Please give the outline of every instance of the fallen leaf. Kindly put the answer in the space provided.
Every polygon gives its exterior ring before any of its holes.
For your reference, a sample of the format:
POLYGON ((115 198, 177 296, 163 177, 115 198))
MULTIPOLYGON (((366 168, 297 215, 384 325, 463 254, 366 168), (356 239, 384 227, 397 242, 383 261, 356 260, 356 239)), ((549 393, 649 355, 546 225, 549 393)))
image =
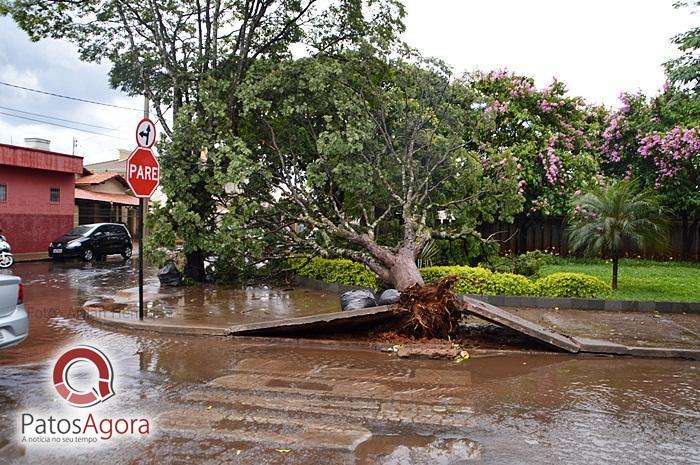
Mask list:
POLYGON ((287 453, 291 451, 290 449, 276 449, 276 452, 281 453, 287 453))

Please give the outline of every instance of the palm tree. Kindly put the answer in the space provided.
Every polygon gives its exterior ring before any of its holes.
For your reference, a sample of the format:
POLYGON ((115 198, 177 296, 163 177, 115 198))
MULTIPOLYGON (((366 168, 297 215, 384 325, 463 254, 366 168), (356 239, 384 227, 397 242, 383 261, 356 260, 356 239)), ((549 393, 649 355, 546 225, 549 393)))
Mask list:
POLYGON ((632 244, 641 249, 647 247, 665 247, 667 240, 667 222, 657 194, 651 190, 640 190, 636 182, 619 181, 586 193, 577 199, 570 215, 569 246, 573 251, 582 251, 587 255, 603 255, 612 258, 613 267, 612 278, 612 289, 618 289, 618 268, 621 251, 625 243, 632 244))

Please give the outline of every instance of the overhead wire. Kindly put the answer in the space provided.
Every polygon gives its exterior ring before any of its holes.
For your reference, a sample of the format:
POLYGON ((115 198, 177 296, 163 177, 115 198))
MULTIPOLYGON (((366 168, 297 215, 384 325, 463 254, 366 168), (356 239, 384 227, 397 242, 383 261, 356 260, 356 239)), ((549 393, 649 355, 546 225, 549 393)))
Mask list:
POLYGON ((12 108, 1 106, 0 105, 0 109, 31 115, 65 122, 102 129, 110 131, 116 131, 117 129, 81 122, 48 115, 39 113, 28 112, 28 111, 12 108))
POLYGON ((68 99, 76 101, 109 107, 142 112, 144 109, 140 109, 101 102, 77 97, 69 96, 61 94, 34 89, 23 86, 18 85, 0 81, 0 85, 11 87, 28 91, 52 96, 60 98, 68 99))
POLYGON ((124 140, 128 140, 127 138, 115 136, 108 134, 101 133, 96 131, 92 131, 87 129, 77 128, 57 123, 46 121, 40 120, 33 118, 17 115, 12 114, 4 112, 0 112, 0 115, 4 115, 12 117, 50 125, 78 131, 116 139, 124 140))

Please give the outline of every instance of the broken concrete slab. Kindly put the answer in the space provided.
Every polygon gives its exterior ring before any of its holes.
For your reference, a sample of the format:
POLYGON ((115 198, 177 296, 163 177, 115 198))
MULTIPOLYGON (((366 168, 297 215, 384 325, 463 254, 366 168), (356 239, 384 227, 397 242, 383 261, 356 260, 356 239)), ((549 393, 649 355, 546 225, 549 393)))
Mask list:
POLYGON ((580 352, 594 353, 607 354, 624 355, 628 354, 628 348, 626 346, 608 341, 583 337, 575 336, 571 338, 580 345, 580 352))
MULTIPOLYGON (((228 335, 262 335, 269 336, 289 334, 299 334, 315 332, 351 332, 370 327, 387 320, 393 315, 395 306, 381 306, 357 310, 273 321, 231 326, 228 331, 228 335)), ((575 353, 579 351, 579 346, 568 337, 514 315, 502 309, 469 297, 462 296, 462 300, 468 304, 468 311, 486 320, 509 328, 554 347, 568 352, 575 353)))
POLYGON ((231 326, 227 330, 227 335, 258 335, 273 336, 288 334, 300 334, 316 332, 350 332, 362 330, 376 325, 391 318, 396 306, 379 306, 369 308, 309 316, 231 326))
MULTIPOLYGON (((350 311, 223 327, 178 322, 165 319, 148 319, 140 321, 134 312, 111 311, 86 303, 85 308, 86 319, 105 325, 119 327, 130 330, 140 330, 171 334, 199 336, 301 336, 305 334, 346 333, 368 329, 388 320, 395 314, 396 306, 383 306, 350 311)), ((568 336, 521 317, 513 313, 495 306, 467 296, 460 296, 461 300, 467 304, 467 311, 482 319, 510 329, 555 348, 571 353, 582 353, 664 358, 679 358, 700 360, 700 349, 688 347, 635 346, 582 336, 568 336)), ((448 357, 455 356, 450 350, 436 355, 448 357)))
POLYGON ((695 349, 656 347, 628 346, 607 341, 576 336, 572 338, 580 345, 582 353, 604 354, 615 355, 626 355, 640 357, 667 358, 681 358, 695 360, 700 360, 700 350, 695 349))
POLYGON ((487 321, 506 327, 549 345, 567 352, 574 353, 579 352, 580 348, 579 344, 569 337, 555 332, 542 326, 517 316, 507 311, 495 306, 479 300, 466 296, 460 296, 461 301, 467 304, 467 311, 487 321))

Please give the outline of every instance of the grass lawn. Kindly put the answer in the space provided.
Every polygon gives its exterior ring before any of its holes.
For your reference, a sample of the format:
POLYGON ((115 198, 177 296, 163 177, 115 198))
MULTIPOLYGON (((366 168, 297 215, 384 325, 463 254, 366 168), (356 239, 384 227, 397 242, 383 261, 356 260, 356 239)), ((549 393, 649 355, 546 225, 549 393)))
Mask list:
MULTIPOLYGON (((609 298, 619 300, 689 301, 700 301, 700 264, 684 262, 659 262, 646 260, 624 259, 620 261, 618 281, 619 288, 609 298)), ((609 261, 599 260, 561 259, 555 264, 543 266, 540 271, 540 275, 544 276, 557 272, 580 272, 598 277, 609 283, 611 283, 612 265, 609 261)))

